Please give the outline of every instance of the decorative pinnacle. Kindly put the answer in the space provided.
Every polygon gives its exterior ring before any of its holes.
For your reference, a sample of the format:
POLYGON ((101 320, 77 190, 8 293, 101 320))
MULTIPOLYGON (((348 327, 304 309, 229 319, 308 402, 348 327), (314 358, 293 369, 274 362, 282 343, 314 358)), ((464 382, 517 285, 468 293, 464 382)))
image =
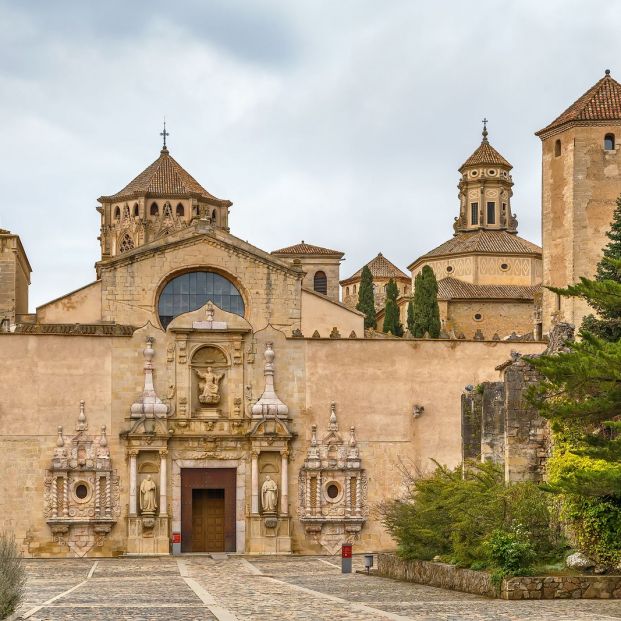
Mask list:
POLYGON ((483 121, 482 119, 483 127, 482 135, 483 137, 483 142, 488 142, 487 138, 488 134, 488 132, 486 126, 488 122, 488 120, 484 117, 483 121))
POLYGON ((610 76, 611 71, 609 70, 611 69, 606 69, 605 71, 605 75, 608 76, 610 76))
POLYGON ((159 133, 161 134, 159 135, 163 137, 163 146, 162 150, 167 152, 166 137, 170 135, 168 131, 167 133, 166 127, 166 123, 165 118, 164 116, 163 127, 163 131, 159 133))

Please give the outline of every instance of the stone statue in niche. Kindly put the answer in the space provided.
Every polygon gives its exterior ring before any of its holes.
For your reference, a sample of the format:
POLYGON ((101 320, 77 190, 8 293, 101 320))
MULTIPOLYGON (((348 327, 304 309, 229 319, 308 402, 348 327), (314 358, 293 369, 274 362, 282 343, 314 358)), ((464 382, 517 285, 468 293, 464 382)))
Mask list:
POLYGON ((140 508, 143 514, 154 514, 157 508, 156 497, 156 483, 151 479, 151 475, 148 475, 142 482, 140 488, 140 508))
POLYGON ((264 513, 276 513, 278 494, 278 487, 275 481, 268 475, 267 475, 262 487, 261 494, 262 504, 264 513))
POLYGON ((224 373, 216 374, 212 372, 212 367, 207 367, 206 373, 202 373, 198 368, 196 372, 199 377, 202 381, 199 382, 199 388, 200 392, 199 397, 199 403, 204 404, 211 405, 219 403, 220 399, 219 387, 219 383, 224 376, 224 373))

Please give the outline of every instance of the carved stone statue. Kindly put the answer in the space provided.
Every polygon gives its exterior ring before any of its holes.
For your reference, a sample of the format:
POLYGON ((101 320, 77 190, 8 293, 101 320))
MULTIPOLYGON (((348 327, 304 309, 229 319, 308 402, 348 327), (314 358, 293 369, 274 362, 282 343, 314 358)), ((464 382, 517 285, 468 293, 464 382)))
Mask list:
POLYGON ((155 513, 157 508, 156 497, 156 483, 151 479, 151 475, 148 475, 142 482, 140 488, 140 508, 143 513, 155 513))
POLYGON ((200 393, 199 398, 200 403, 210 405, 217 404, 220 400, 219 387, 219 383, 224 376, 224 373, 218 374, 213 373, 211 367, 207 367, 206 373, 202 373, 198 368, 196 372, 199 377, 202 381, 199 382, 200 393))
POLYGON ((276 513, 278 494, 278 487, 275 481, 273 481, 269 475, 267 475, 262 487, 261 494, 262 504, 264 513, 276 513))

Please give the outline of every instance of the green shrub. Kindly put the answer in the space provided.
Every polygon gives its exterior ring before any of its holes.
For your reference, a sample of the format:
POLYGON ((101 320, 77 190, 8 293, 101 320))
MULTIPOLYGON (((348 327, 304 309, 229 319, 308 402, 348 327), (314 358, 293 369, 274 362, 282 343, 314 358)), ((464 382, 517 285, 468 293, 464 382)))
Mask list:
POLYGON ((425 476, 412 477, 407 499, 385 503, 381 511, 384 524, 397 542, 399 553, 403 558, 429 560, 436 556, 447 558, 458 565, 472 567, 504 567, 508 564, 490 552, 492 542, 499 543, 499 532, 508 535, 514 544, 513 554, 521 553, 526 558, 526 549, 519 546, 524 543, 540 560, 553 561, 560 557, 566 546, 557 522, 550 510, 554 497, 541 490, 536 484, 526 482, 505 486, 502 468, 492 463, 473 463, 464 468, 449 469, 438 465, 434 472, 425 476))
POLYGON ((536 557, 536 553, 527 533, 518 526, 513 533, 500 530, 493 531, 485 543, 489 554, 491 565, 498 568, 504 576, 511 575, 523 575, 529 571, 532 564, 536 557))
POLYGON ((13 535, 9 535, 6 533, 0 533, 0 619, 4 619, 13 613, 17 608, 21 602, 26 580, 22 559, 13 535))

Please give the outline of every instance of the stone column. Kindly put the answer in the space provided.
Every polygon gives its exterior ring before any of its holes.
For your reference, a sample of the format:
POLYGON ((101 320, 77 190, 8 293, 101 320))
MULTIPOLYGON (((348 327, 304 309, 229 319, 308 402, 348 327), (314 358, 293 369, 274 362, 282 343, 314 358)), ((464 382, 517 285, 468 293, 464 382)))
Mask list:
POLYGON ((167 450, 165 449, 160 450, 160 488, 159 511, 160 516, 167 516, 167 450))
POLYGON ((253 451, 251 455, 252 458, 251 463, 251 514, 259 514, 259 487, 258 464, 258 452, 253 451))
POLYGON ((286 449, 281 452, 281 507, 280 509, 281 515, 288 515, 288 457, 289 453, 287 449, 286 449))
POLYGON ((129 496, 129 516, 136 516, 137 514, 137 451, 131 451, 129 454, 130 461, 129 476, 130 481, 129 496))

